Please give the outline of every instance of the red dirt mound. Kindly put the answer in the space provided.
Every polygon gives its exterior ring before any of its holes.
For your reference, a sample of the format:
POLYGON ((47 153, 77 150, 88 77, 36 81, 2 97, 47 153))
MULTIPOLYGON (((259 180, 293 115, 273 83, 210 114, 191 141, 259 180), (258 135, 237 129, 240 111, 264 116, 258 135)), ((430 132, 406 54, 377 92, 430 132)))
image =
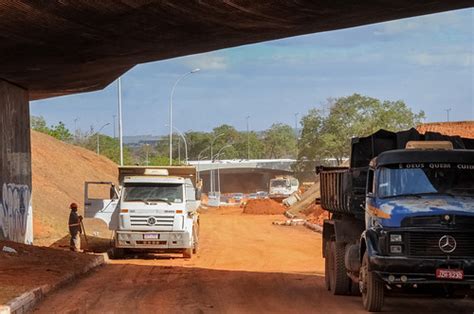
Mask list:
POLYGON ((467 138, 474 138, 474 121, 461 121, 457 122, 445 122, 427 123, 419 125, 417 129, 420 133, 431 132, 436 132, 447 135, 452 136, 459 136, 467 138))
MULTIPOLYGON (((32 197, 33 201, 34 243, 38 245, 50 245, 64 236, 68 233, 67 224, 69 213, 69 204, 74 201, 80 206, 79 211, 83 216, 84 188, 84 181, 116 181, 118 169, 114 162, 89 150, 62 142, 42 133, 32 131, 32 168, 33 190, 32 197)), ((98 220, 86 219, 84 222, 86 230, 89 234, 94 233, 99 236, 107 238, 110 234, 105 224, 98 220)))
POLYGON ((328 219, 328 212, 324 210, 323 210, 321 206, 313 203, 309 206, 303 211, 301 212, 306 216, 306 220, 311 223, 321 225, 323 225, 324 219, 328 219))
POLYGON ((247 201, 246 205, 244 206, 243 213, 246 214, 269 215, 283 214, 287 209, 281 204, 273 200, 269 199, 252 199, 247 201))

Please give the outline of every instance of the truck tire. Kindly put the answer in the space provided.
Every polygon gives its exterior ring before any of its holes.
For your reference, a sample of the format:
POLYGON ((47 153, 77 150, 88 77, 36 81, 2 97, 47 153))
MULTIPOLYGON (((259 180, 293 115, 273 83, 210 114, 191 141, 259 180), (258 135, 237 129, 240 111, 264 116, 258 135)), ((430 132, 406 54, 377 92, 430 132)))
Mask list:
POLYGON ((329 261, 330 265, 330 289, 334 295, 346 295, 350 293, 350 279, 347 275, 347 273, 344 260, 345 256, 345 245, 342 243, 337 243, 334 241, 330 241, 330 257, 329 261))
POLYGON ((192 256, 192 250, 194 249, 190 248, 186 248, 188 249, 184 249, 183 252, 183 258, 191 258, 192 256))
POLYGON ((109 250, 108 252, 109 258, 114 259, 121 259, 123 258, 125 254, 125 250, 122 248, 116 248, 114 247, 110 249, 109 250))
POLYGON ((376 274, 368 270, 368 256, 367 252, 365 252, 362 263, 362 266, 360 272, 360 279, 363 285, 362 290, 362 297, 364 308, 368 311, 373 312, 377 312, 381 311, 383 306, 384 300, 384 285, 382 281, 377 278, 376 274))
POLYGON ((328 291, 332 290, 331 289, 330 282, 330 273, 331 273, 330 269, 329 256, 330 252, 329 245, 330 242, 326 242, 325 249, 325 275, 324 273, 325 279, 325 286, 328 291))

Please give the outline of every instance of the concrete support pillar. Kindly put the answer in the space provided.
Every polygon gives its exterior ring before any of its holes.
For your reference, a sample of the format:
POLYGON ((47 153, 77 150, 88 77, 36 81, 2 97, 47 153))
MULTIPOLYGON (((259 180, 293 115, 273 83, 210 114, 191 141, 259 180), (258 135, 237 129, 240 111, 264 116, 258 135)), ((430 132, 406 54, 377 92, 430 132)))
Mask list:
POLYGON ((33 243, 33 227, 31 197, 32 185, 31 162, 30 129, 29 106, 29 99, 27 90, 0 79, 0 239, 5 239, 23 243, 33 243))

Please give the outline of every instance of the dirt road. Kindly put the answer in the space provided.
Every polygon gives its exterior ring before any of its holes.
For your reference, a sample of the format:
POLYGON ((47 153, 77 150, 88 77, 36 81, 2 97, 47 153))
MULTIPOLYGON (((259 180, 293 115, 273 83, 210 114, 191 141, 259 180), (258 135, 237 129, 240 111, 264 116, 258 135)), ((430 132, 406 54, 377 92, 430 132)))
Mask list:
MULTIPOLYGON (((168 313, 363 313, 360 297, 334 296, 325 290, 323 277, 324 261, 321 255, 321 236, 302 227, 288 227, 271 225, 272 221, 283 218, 280 216, 258 216, 241 214, 239 209, 221 209, 207 212, 201 216, 201 249, 198 255, 189 260, 183 259, 177 255, 163 256, 158 259, 154 256, 116 261, 96 271, 89 276, 51 295, 35 309, 39 313, 145 313, 151 312, 168 313)), ((423 298, 418 296, 410 299, 387 298, 385 312, 418 312, 473 313, 474 301, 423 298)))

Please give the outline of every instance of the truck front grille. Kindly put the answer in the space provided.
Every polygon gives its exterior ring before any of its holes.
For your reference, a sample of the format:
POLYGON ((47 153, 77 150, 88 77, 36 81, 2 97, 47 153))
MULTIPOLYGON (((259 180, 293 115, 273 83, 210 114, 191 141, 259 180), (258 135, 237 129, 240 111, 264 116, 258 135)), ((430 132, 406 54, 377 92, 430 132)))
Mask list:
POLYGON ((445 232, 408 232, 406 235, 408 242, 408 255, 415 257, 443 257, 447 256, 454 257, 474 257, 474 232, 456 232, 449 231, 445 232), (450 253, 446 253, 442 251, 439 244, 441 237, 446 235, 450 235, 456 240, 456 247, 454 251, 450 253))
POLYGON ((150 215, 132 215, 131 214, 130 219, 131 226, 148 226, 169 227, 173 227, 174 221, 174 216, 150 215), (150 218, 153 218, 155 223, 154 224, 150 224, 150 218))

